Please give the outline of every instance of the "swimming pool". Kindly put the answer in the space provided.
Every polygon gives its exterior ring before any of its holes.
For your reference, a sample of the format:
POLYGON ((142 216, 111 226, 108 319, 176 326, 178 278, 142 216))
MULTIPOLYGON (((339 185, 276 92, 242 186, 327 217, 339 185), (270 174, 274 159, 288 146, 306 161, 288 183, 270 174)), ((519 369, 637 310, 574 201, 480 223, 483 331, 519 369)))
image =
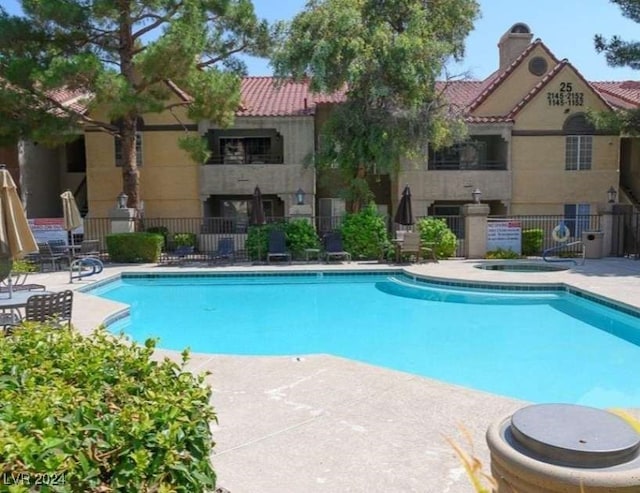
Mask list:
POLYGON ((137 341, 159 336, 161 347, 178 350, 188 347, 197 352, 248 355, 300 355, 325 353, 429 377, 464 386, 535 402, 563 402, 605 407, 640 407, 640 318, 558 288, 540 291, 524 287, 521 291, 475 289, 470 287, 423 283, 399 273, 344 274, 315 273, 292 275, 159 276, 151 275, 127 276, 94 289, 89 293, 130 304, 130 316, 110 325, 112 332, 124 331, 137 341))

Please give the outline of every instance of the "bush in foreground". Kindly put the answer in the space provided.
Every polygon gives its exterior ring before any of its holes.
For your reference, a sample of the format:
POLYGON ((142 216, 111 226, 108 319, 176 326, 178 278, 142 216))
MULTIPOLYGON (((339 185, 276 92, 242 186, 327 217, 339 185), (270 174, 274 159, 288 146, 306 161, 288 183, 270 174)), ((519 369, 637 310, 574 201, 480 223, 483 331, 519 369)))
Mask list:
POLYGON ((144 232, 137 232, 133 233, 117 233, 106 235, 106 241, 109 258, 112 262, 132 263, 141 262, 157 262, 160 256, 161 250, 164 243, 164 238, 159 234, 144 232))
POLYGON ((151 339, 142 347, 112 336, 102 328, 89 338, 71 331, 53 329, 45 325, 30 324, 25 329, 19 328, 10 336, 0 338, 0 430, 1 472, 4 478, 17 478, 16 483, 23 485, 11 491, 31 491, 26 483, 19 480, 29 474, 32 479, 46 472, 56 484, 38 491, 67 492, 203 492, 215 489, 215 475, 209 458, 213 445, 209 424, 216 416, 209 402, 211 390, 204 382, 204 375, 196 376, 183 370, 189 354, 184 352, 182 364, 152 361, 155 344, 151 339))

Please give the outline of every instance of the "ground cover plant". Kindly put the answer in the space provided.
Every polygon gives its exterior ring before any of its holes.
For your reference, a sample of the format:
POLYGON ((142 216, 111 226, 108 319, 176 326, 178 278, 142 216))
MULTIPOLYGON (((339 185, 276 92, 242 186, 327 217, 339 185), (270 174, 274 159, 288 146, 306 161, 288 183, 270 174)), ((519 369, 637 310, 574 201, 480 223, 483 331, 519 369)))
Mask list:
POLYGON ((209 402, 212 389, 204 381, 205 375, 196 376, 185 371, 188 352, 184 352, 181 364, 166 360, 159 362, 152 360, 155 342, 149 339, 144 346, 133 344, 100 328, 89 338, 72 331, 55 329, 43 324, 29 324, 0 339, 0 448, 2 455, 0 474, 13 483, 11 491, 15 493, 33 491, 34 481, 46 472, 48 485, 41 486, 37 492, 167 492, 194 493, 214 490, 216 477, 210 461, 213 442, 209 424, 217 418, 209 402))

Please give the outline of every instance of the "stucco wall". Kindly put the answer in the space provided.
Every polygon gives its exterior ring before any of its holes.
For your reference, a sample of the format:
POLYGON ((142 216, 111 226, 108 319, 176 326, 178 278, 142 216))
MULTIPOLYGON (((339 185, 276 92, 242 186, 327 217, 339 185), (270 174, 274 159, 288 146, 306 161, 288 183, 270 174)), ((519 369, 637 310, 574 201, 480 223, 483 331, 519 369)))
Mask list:
POLYGON ((619 137, 611 135, 593 135, 592 159, 591 170, 565 170, 566 135, 561 132, 565 121, 577 113, 587 112, 587 108, 603 111, 607 106, 590 89, 571 67, 566 67, 518 113, 512 139, 512 155, 513 185, 512 212, 518 214, 563 214, 563 204, 589 203, 594 214, 606 201, 608 187, 617 185, 619 180, 619 137), (579 106, 571 105, 549 105, 548 93, 558 93, 564 84, 565 89, 569 83, 573 93, 582 93, 583 104, 579 106), (519 131, 530 135, 518 135, 519 131))
MULTIPOLYGON (((302 117, 274 117, 236 118, 232 129, 276 129, 283 139, 283 150, 284 164, 205 165, 201 167, 200 197, 204 200, 211 195, 221 195, 232 194, 251 195, 257 184, 263 194, 277 194, 285 203, 285 211, 294 201, 294 194, 300 187, 305 191, 307 203, 313 204, 315 195, 315 168, 305 165, 314 150, 314 121, 312 115, 302 117)), ((206 123, 199 126, 202 133, 210 128, 206 123)))
MULTIPOLYGON (((191 160, 187 154, 178 147, 178 138, 188 134, 196 134, 196 131, 188 132, 181 128, 179 121, 186 125, 195 125, 187 118, 184 108, 178 108, 174 110, 178 120, 170 112, 143 115, 145 129, 142 133, 142 148, 143 160, 140 169, 140 197, 144 202, 146 216, 154 217, 197 217, 201 215, 201 202, 199 196, 199 165, 191 160)), ((110 209, 115 206, 116 198, 122 190, 122 168, 115 165, 114 137, 109 134, 98 131, 87 131, 86 136, 87 170, 89 210, 92 217, 107 217, 110 209)), ((96 117, 104 117, 104 112, 98 111, 96 117)))
POLYGON ((555 64, 542 47, 536 46, 526 59, 522 61, 519 65, 492 93, 473 113, 477 116, 487 116, 502 115, 506 114, 539 82, 542 77, 531 74, 528 68, 529 60, 534 57, 541 57, 545 59, 550 70, 555 64))

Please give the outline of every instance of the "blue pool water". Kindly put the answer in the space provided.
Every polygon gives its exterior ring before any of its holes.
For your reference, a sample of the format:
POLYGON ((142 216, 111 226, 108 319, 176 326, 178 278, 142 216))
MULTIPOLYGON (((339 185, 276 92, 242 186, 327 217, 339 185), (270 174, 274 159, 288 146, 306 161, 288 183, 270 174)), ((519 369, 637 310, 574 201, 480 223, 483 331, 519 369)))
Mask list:
POLYGON ((345 276, 316 275, 296 276, 154 277, 129 277, 97 288, 90 293, 131 305, 131 315, 109 326, 113 332, 123 331, 138 341, 159 336, 161 347, 178 350, 189 347, 196 352, 250 355, 298 355, 326 353, 433 378, 464 386, 535 402, 567 402, 602 407, 640 407, 640 318, 559 290, 523 292, 465 289, 417 283, 404 275, 372 274, 345 276))

